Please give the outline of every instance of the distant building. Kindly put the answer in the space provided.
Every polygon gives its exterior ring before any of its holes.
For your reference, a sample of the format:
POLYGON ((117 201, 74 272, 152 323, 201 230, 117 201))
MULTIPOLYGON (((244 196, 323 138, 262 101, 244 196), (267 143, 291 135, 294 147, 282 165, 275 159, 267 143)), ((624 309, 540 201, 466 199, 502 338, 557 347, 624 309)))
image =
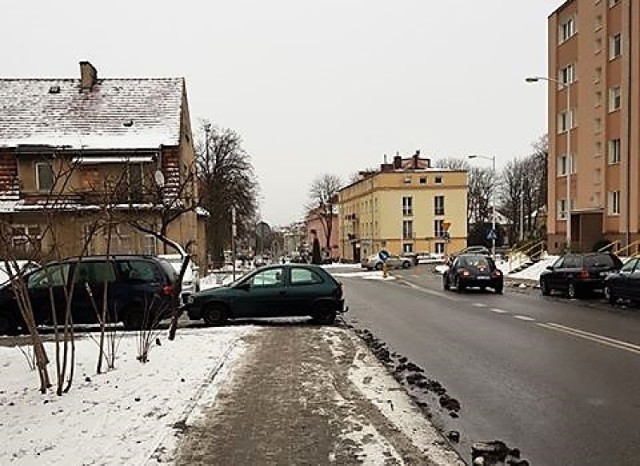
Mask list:
POLYGON ((339 238, 339 217, 336 212, 329 218, 324 218, 316 210, 307 215, 306 221, 307 243, 312 246, 315 234, 319 241, 322 255, 322 259, 329 259, 336 260, 340 257, 339 238), (331 231, 329 237, 329 248, 327 248, 327 237, 329 233, 329 222, 331 225, 331 231))
MULTIPOLYGON (((549 62, 548 111, 549 145, 548 172, 548 215, 547 219, 548 247, 551 252, 561 251, 566 246, 567 220, 570 219, 570 240, 573 249, 591 250, 597 242, 607 239, 622 247, 640 241, 640 3, 636 0, 569 0, 559 7, 548 17, 548 58, 549 62), (566 176, 570 176, 568 190, 566 176), (571 100, 567 104, 567 92, 571 100)), ((630 252, 637 252, 637 245, 630 252)))
POLYGON ((467 233, 467 172, 430 167, 430 159, 421 158, 418 151, 414 156, 407 158, 396 155, 391 163, 383 163, 377 171, 361 172, 360 179, 340 190, 338 194, 340 235, 340 256, 346 260, 358 262, 364 257, 384 249, 394 254, 406 252, 420 252, 447 253, 466 247, 467 233))

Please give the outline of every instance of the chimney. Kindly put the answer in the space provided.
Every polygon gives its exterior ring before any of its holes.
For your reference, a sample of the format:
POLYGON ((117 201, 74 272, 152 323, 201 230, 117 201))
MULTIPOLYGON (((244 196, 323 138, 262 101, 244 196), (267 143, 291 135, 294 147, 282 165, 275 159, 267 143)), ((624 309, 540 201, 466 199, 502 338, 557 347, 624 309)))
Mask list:
POLYGON ((89 90, 96 84, 97 80, 97 71, 95 67, 91 63, 87 61, 80 61, 81 81, 81 89, 85 90, 89 90))
POLYGON ((395 155, 393 159, 393 165, 394 169, 400 169, 402 166, 402 157, 398 154, 399 155, 395 155))

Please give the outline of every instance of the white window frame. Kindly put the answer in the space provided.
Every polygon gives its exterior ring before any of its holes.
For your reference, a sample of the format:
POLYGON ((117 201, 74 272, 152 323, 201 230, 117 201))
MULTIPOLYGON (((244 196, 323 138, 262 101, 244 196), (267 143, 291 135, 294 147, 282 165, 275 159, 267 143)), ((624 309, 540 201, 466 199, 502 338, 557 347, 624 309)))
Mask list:
POLYGON ((413 214, 413 207, 412 196, 403 196, 402 199, 402 212, 403 216, 412 216, 413 214))
POLYGON ((434 236, 439 238, 442 237, 445 231, 444 226, 444 219, 438 219, 434 220, 434 236))
POLYGON ((575 173, 575 160, 573 154, 569 156, 565 153, 558 156, 557 163, 557 167, 556 172, 558 177, 562 177, 567 176, 569 172, 575 173))
POLYGON ((575 63, 572 63, 559 70, 558 75, 558 82, 559 80, 558 88, 562 89, 566 86, 572 83, 576 80, 576 67, 575 63))
POLYGON ((445 215, 445 196, 443 195, 438 195, 434 196, 434 215, 445 215))
POLYGON ((621 142, 620 138, 615 138, 608 141, 608 150, 607 148, 608 156, 608 164, 612 165, 615 164, 619 164, 621 160, 621 142))
POLYGON ((576 24, 576 17, 572 16, 563 21, 559 26, 558 37, 558 43, 561 44, 565 42, 575 35, 577 31, 576 24))
POLYGON ((413 227, 413 220, 403 220, 402 229, 402 236, 403 240, 413 240, 415 236, 414 234, 413 227))
POLYGON ((566 220, 567 216, 567 203, 566 198, 559 198, 557 202, 557 219, 560 220, 566 220))
POLYGON ((574 114, 573 109, 569 109, 569 111, 565 110, 558 112, 557 119, 557 133, 561 134, 574 128, 574 114))
POLYGON ((608 198, 607 207, 608 215, 615 216, 620 214, 620 191, 608 191, 608 198))
POLYGON ((609 60, 613 60, 618 57, 622 55, 622 36, 620 32, 609 37, 609 60))
POLYGON ((36 186, 38 191, 43 191, 50 192, 54 185, 54 173, 52 164, 49 162, 38 162, 35 164, 36 178, 36 186), (51 181, 50 186, 43 186, 41 179, 42 174, 41 173, 41 168, 43 168, 46 167, 49 169, 51 176, 51 181))
POLYGON ((609 88, 608 97, 608 111, 613 112, 620 109, 622 100, 621 91, 621 87, 618 85, 609 88))

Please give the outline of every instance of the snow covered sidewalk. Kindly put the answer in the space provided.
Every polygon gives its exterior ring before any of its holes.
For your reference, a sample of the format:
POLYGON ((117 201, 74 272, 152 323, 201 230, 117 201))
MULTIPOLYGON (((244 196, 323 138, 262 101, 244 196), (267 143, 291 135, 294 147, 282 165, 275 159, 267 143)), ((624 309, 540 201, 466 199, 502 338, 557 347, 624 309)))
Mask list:
MULTIPOLYGON (((32 465, 51 464, 79 465, 88 464, 145 464, 160 444, 170 449, 175 439, 174 424, 188 415, 205 388, 210 392, 222 383, 233 364, 244 353, 242 338, 256 331, 254 326, 236 326, 214 329, 180 329, 174 341, 165 340, 166 331, 160 335, 160 346, 154 343, 149 355, 150 361, 144 365, 137 361, 135 333, 127 333, 121 338, 115 370, 96 375, 98 345, 90 338, 76 340, 76 375, 69 394, 57 396, 52 392, 42 396, 38 390, 37 373, 29 370, 26 357, 15 347, 0 346, 0 436, 2 443, 0 450, 0 464, 32 465)), ((49 359, 56 358, 52 343, 47 343, 49 359)), ((50 364, 50 376, 55 382, 55 364, 50 364)))

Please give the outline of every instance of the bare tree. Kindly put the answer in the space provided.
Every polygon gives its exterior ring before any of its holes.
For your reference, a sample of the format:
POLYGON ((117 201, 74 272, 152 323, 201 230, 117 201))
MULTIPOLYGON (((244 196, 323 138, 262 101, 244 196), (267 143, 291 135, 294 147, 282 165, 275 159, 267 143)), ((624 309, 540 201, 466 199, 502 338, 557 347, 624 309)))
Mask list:
POLYGON ((314 180, 311 185, 309 192, 310 203, 307 207, 308 216, 319 218, 325 237, 325 247, 327 251, 331 252, 331 236, 333 228, 333 220, 337 213, 337 196, 342 184, 341 179, 335 175, 325 173, 314 180))
POLYGON ((200 190, 200 205, 208 211, 207 226, 207 248, 215 265, 223 264, 225 247, 231 244, 231 210, 235 207, 238 236, 246 236, 247 230, 255 221, 258 189, 249 154, 243 149, 240 136, 232 130, 215 127, 204 121, 202 127, 205 143, 196 149, 197 157, 197 174, 200 190))

